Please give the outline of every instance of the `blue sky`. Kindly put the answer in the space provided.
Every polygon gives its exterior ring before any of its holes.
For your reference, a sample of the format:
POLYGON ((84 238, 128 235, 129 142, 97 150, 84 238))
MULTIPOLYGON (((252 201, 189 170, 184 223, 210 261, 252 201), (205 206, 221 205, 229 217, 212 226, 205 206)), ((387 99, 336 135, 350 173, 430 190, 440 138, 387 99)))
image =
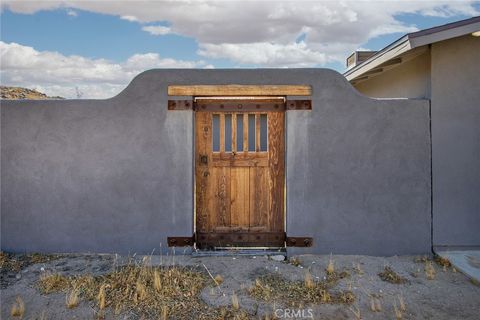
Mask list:
POLYGON ((36 88, 54 95, 92 97, 108 97, 120 91, 137 72, 154 67, 232 68, 271 67, 320 67, 331 68, 341 72, 345 69, 344 59, 356 48, 379 50, 406 33, 471 17, 480 11, 480 3, 470 1, 446 2, 369 2, 357 7, 350 3, 342 7, 335 2, 298 2, 271 1, 262 6, 252 2, 236 3, 214 2, 207 4, 166 4, 158 1, 141 6, 131 2, 101 2, 86 1, 80 5, 66 1, 60 4, 31 2, 22 3, 5 1, 2 6, 1 19, 2 60, 1 71, 3 85, 16 85, 36 88), (105 76, 100 75, 101 70, 105 70, 105 76))

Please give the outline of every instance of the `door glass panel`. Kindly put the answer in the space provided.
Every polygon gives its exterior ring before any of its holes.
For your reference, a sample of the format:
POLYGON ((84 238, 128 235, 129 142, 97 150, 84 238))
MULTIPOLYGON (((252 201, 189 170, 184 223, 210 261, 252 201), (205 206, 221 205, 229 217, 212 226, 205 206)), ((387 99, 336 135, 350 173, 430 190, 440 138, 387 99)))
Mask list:
POLYGON ((267 114, 261 114, 260 117, 260 151, 267 151, 268 141, 268 134, 267 129, 268 127, 267 122, 268 124, 267 118, 267 114))
POLYGON ((255 151, 255 127, 255 114, 248 114, 248 151, 255 151))
POLYGON ((212 123, 212 146, 213 152, 219 152, 220 150, 220 118, 219 114, 213 114, 212 123))
POLYGON ((243 114, 237 114, 236 118, 237 120, 237 127, 236 131, 237 137, 237 143, 236 141, 237 146, 237 150, 238 152, 242 152, 243 150, 243 114))
POLYGON ((232 150, 232 115, 230 114, 225 114, 225 152, 231 152, 232 150))

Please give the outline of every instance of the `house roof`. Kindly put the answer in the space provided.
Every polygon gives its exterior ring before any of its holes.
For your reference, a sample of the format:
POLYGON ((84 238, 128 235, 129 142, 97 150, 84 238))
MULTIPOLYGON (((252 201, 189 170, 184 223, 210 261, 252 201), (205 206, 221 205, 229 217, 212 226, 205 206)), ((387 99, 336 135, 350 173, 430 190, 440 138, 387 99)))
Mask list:
POLYGON ((379 74, 419 55, 427 50, 427 45, 437 42, 469 34, 480 30, 480 16, 451 23, 407 34, 397 40, 379 51, 368 59, 344 72, 344 76, 352 83, 368 79, 371 76, 379 74))

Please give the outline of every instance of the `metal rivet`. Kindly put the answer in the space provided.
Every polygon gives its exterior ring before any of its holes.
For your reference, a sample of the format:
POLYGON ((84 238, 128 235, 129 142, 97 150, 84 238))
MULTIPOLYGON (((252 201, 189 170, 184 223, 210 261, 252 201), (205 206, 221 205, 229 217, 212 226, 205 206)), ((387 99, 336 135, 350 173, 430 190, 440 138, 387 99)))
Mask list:
POLYGON ((242 104, 238 104, 238 108, 241 109, 243 108, 243 105, 242 104))

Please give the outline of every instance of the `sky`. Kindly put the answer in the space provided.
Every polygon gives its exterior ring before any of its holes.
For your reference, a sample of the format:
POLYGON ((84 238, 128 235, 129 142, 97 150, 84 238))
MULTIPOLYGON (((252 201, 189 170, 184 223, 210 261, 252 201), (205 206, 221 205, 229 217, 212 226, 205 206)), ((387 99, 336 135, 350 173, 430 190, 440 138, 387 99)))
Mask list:
POLYGON ((480 1, 294 1, 115 1, 111 0, 83 1, 18 1, 3 0, 1 4, 0 63, 0 84, 36 89, 49 95, 70 98, 107 98, 119 94, 137 74, 145 70, 159 68, 330 68, 342 73, 345 69, 345 59, 355 50, 379 50, 407 33, 480 15, 480 1))

